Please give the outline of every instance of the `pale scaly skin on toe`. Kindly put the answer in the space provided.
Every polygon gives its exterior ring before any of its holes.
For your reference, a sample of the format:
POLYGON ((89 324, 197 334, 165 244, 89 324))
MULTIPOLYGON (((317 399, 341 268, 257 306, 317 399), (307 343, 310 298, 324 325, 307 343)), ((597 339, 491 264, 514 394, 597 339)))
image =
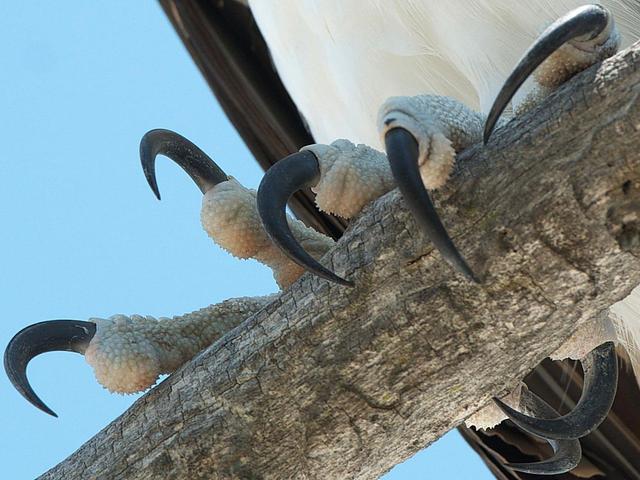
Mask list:
POLYGON ((381 152, 362 144, 356 145, 346 139, 335 140, 331 145, 316 144, 307 146, 301 150, 309 150, 317 157, 321 175, 320 181, 311 189, 316 195, 316 204, 320 210, 345 218, 351 218, 359 213, 366 205, 394 188, 395 184, 386 156, 381 152))
POLYGON ((96 332, 85 353, 85 359, 92 366, 97 381, 111 392, 122 393, 134 393, 143 391, 154 385, 160 375, 171 373, 217 339, 274 300, 275 295, 260 297, 248 297, 232 299, 180 316, 176 316, 171 319, 137 315, 115 315, 107 319, 93 318, 88 320, 96 324, 96 332))
POLYGON ((523 97, 522 101, 514 105, 515 115, 520 115, 537 104, 557 88, 585 69, 614 55, 618 52, 621 42, 621 38, 613 17, 609 14, 609 21, 606 28, 593 39, 581 38, 568 42, 551 55, 534 71, 529 93, 523 97))
POLYGON ((378 128, 384 143, 384 137, 389 130, 400 127, 409 131, 419 141, 419 163, 422 180, 428 189, 438 189, 446 183, 453 169, 456 154, 475 143, 481 141, 484 124, 484 117, 456 100, 446 97, 430 95, 421 95, 413 97, 392 97, 383 104, 378 114, 378 128))
POLYGON ((612 16, 610 14, 607 27, 593 39, 582 38, 571 41, 562 46, 541 64, 534 73, 534 77, 538 84, 546 88, 555 89, 578 73, 596 63, 604 60, 616 54, 619 48, 621 39, 612 16))
MULTIPOLYGON (((201 213, 201 224, 211 239, 228 252, 241 259, 253 258, 270 267, 273 271, 275 280, 280 288, 286 288, 294 282, 304 273, 304 269, 289 259, 271 241, 264 230, 257 211, 256 202, 256 191, 245 187, 232 178, 213 187, 204 195, 201 213)), ((289 225, 295 237, 310 254, 319 260, 335 243, 332 239, 306 226, 300 221, 289 217, 289 225)))

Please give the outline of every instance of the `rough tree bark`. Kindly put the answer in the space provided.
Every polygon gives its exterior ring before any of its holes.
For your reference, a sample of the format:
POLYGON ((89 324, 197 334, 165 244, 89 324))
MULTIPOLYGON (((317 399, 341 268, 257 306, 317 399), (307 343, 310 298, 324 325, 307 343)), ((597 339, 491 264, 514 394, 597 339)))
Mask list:
POLYGON ((438 438, 490 401, 491 396, 507 393, 537 363, 562 344, 577 327, 589 321, 640 283, 640 44, 579 76, 542 105, 498 132, 488 148, 478 146, 461 155, 456 177, 434 198, 459 247, 485 282, 479 286, 462 281, 419 234, 397 191, 391 192, 367 208, 325 260, 339 273, 356 281, 355 289, 343 288, 306 275, 263 310, 248 319, 163 382, 61 464, 40 477, 45 479, 92 478, 154 479, 159 478, 375 478, 438 438))

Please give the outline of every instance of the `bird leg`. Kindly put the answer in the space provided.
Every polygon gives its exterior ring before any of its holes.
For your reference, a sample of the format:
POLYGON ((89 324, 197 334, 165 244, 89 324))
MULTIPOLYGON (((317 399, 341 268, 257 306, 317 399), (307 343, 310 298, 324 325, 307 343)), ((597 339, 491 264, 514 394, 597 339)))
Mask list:
MULTIPOLYGON (((56 416, 33 391, 26 376, 26 369, 30 360, 41 353, 52 351, 71 351, 83 354, 92 367, 99 383, 112 392, 131 393, 142 391, 153 385, 161 374, 170 373, 190 359, 198 352, 273 300, 273 296, 263 297, 234 299, 181 316, 170 319, 136 315, 130 316, 116 315, 106 319, 91 319, 87 322, 71 320, 56 320, 38 323, 27 327, 14 336, 5 350, 4 362, 7 375, 15 387, 29 402, 49 414, 56 416)), ((154 193, 160 198, 155 175, 155 157, 159 154, 166 155, 180 165, 191 177, 204 195, 201 216, 203 226, 211 238, 223 248, 239 258, 254 258, 271 267, 277 282, 281 288, 287 287, 305 271, 290 260, 271 244, 259 220, 256 205, 256 192, 245 188, 226 174, 196 146, 176 133, 166 130, 152 130, 143 137, 140 146, 140 154, 144 173, 154 193)), ((305 226, 297 220, 289 219, 289 223, 301 243, 319 258, 334 244, 333 240, 305 226)))
POLYGON ((274 300, 274 295, 232 299, 180 316, 156 319, 150 316, 132 315, 115 315, 107 319, 92 318, 87 321, 65 320, 54 320, 36 323, 23 329, 12 338, 4 353, 4 365, 8 378, 17 390, 32 404, 46 413, 57 416, 37 395, 29 384, 26 374, 27 365, 31 359, 40 354, 52 351, 70 351, 83 354, 86 360, 92 367, 97 381, 111 392, 124 393, 135 393, 145 390, 153 385, 161 374, 171 373, 208 345, 274 300))
POLYGON ((584 69, 615 54, 619 48, 620 38, 612 14, 601 5, 592 4, 579 7, 560 18, 546 29, 522 57, 498 94, 488 116, 484 131, 484 142, 487 143, 500 116, 522 84, 533 74, 538 88, 534 90, 532 96, 523 102, 524 109, 540 100, 540 97, 556 88, 584 69))

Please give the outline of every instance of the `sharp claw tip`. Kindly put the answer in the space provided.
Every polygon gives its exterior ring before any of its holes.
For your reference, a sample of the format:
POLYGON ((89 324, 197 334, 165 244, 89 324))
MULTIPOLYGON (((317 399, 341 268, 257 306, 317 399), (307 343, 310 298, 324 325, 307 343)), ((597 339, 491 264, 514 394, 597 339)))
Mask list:
POLYGON ((159 200, 161 199, 161 198, 158 186, 154 176, 149 174, 145 168, 145 176, 147 180, 147 182, 155 197, 159 200))
POLYGON ((30 403, 38 409, 47 414, 53 417, 58 418, 58 416, 56 412, 55 412, 44 403, 39 397, 35 396, 35 398, 31 397, 27 398, 30 403))
MULTIPOLYGON (((324 275, 318 275, 330 281, 339 285, 353 288, 356 285, 353 281, 345 279, 339 276, 328 270, 326 270, 324 275)), ((313 272, 317 274, 319 273, 313 272)))
POLYGON ((492 126, 489 128, 485 128, 484 134, 483 137, 483 142, 485 146, 487 145, 493 133, 494 127, 492 126))
POLYGON ((46 413, 50 415, 55 418, 59 418, 59 416, 53 411, 49 409, 45 410, 42 410, 46 413))
POLYGON ((466 263, 461 257, 458 258, 451 261, 457 269, 465 278, 473 283, 478 284, 482 283, 480 279, 466 263))

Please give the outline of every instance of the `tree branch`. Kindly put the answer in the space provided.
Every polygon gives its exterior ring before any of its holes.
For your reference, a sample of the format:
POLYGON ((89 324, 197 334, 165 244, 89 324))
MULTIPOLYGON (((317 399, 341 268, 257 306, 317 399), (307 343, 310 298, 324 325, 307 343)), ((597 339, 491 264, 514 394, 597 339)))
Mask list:
POLYGON ((459 279, 419 234, 397 191, 390 192, 365 210, 326 259, 338 273, 356 281, 355 289, 340 287, 306 275, 267 307, 236 328, 154 389, 62 463, 41 477, 47 479, 86 478, 375 478, 447 432, 488 402, 492 395, 506 393, 542 359, 561 345, 576 328, 625 296, 640 282, 640 107, 640 48, 639 44, 579 76, 536 109, 510 123, 487 148, 478 146, 460 156, 458 174, 435 199, 459 247, 485 282, 479 287, 459 279))

